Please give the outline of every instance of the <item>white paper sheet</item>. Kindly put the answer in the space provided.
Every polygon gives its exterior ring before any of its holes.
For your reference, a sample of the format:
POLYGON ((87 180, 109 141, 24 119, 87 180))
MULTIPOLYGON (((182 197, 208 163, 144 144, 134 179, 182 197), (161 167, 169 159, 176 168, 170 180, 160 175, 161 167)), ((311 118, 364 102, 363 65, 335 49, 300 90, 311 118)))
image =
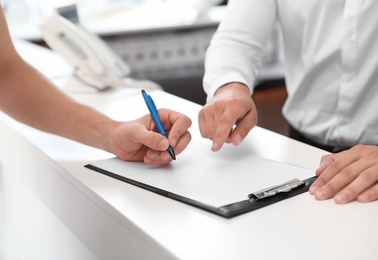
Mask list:
POLYGON ((248 199, 248 194, 297 178, 303 180, 314 176, 314 171, 254 156, 249 146, 242 146, 236 147, 230 145, 226 145, 218 152, 211 152, 209 144, 192 141, 184 152, 177 156, 177 160, 164 167, 154 167, 148 166, 143 163, 127 162, 114 158, 92 162, 90 164, 97 167, 130 179, 173 193, 216 207, 222 206, 248 199))

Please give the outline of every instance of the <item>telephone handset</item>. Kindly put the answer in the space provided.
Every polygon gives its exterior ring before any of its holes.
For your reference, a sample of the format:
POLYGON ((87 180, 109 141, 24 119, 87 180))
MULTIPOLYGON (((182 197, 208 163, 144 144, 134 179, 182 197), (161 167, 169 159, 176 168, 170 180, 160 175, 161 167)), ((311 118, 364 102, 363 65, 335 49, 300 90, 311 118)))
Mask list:
POLYGON ((40 26, 40 30, 43 38, 49 47, 59 53, 75 70, 75 75, 84 82, 100 90, 116 87, 157 88, 161 87, 154 82, 147 80, 134 80, 126 77, 130 74, 130 67, 101 39, 96 35, 91 33, 78 24, 74 24, 62 16, 56 15, 52 15, 45 20, 40 26))

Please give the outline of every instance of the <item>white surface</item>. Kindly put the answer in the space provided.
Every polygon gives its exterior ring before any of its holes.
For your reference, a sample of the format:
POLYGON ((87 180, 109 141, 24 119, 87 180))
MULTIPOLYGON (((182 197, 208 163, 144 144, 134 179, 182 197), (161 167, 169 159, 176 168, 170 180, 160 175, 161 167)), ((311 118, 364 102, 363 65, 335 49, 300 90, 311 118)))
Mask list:
POLYGON ((61 56, 59 56, 45 48, 19 39, 15 37, 13 40, 16 50, 25 61, 34 66, 37 70, 42 71, 44 75, 50 79, 56 79, 61 77, 66 78, 72 74, 73 70, 71 66, 67 64, 61 56))
MULTIPOLYGON (((363 259, 372 260, 377 258, 378 225, 375 224, 378 214, 378 202, 363 204, 356 202, 341 206, 336 204, 331 200, 319 202, 307 193, 253 212, 230 219, 226 219, 97 173, 83 167, 87 162, 112 157, 110 154, 23 126, 3 115, 0 118, 7 123, 0 123, 1 149, 1 165, 6 167, 7 171, 22 177, 23 182, 38 199, 72 234, 65 235, 66 239, 73 235, 79 239, 70 243, 85 246, 77 252, 91 253, 100 259, 265 259, 351 259, 363 259), (21 138, 16 132, 29 139, 32 145, 21 138), (38 153, 34 147, 41 149, 38 153)), ((325 152, 257 127, 250 134, 244 141, 250 149, 250 154, 315 170, 321 157, 325 152)), ((90 105, 116 119, 127 120, 148 113, 138 90, 119 89, 98 93, 74 81, 57 81, 62 89, 66 91, 77 100, 90 105)), ((159 91, 150 92, 158 107, 167 107, 183 112, 192 118, 194 124, 190 129, 194 140, 209 144, 198 133, 197 116, 200 106, 159 91)), ((235 171, 248 166, 235 162, 235 171)), ((39 243, 35 243, 39 250, 47 250, 39 243)), ((64 250, 69 245, 62 243, 60 250, 64 250)), ((36 220, 36 225, 44 226, 36 220)), ((34 239, 43 239, 37 235, 34 239)), ((7 185, 2 177, 3 185, 7 185)))

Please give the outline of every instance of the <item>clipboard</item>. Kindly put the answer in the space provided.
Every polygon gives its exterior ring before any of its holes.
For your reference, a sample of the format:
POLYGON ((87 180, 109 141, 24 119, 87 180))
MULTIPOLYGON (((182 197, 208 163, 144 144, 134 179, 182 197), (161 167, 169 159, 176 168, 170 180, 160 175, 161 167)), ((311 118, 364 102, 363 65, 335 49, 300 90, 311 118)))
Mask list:
POLYGON ((229 145, 224 146, 220 152, 212 152, 209 144, 192 141, 184 152, 178 156, 177 160, 163 167, 152 167, 140 162, 126 162, 116 158, 95 161, 85 165, 86 168, 155 193, 207 211, 226 218, 230 218, 265 207, 308 191, 309 187, 316 179, 313 170, 303 168, 259 157, 253 155, 253 147, 243 144, 237 147, 229 145))

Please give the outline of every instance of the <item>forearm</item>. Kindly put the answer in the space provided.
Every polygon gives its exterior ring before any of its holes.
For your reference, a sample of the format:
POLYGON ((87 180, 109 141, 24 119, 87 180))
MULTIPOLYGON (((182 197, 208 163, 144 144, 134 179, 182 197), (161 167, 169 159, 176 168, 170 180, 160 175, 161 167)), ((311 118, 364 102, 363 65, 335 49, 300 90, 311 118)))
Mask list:
POLYGON ((0 66, 1 85, 0 90, 0 109, 15 119, 40 130, 58 135, 89 145, 105 150, 109 151, 108 136, 112 129, 117 123, 97 112, 92 108, 79 104, 55 88, 50 81, 40 74, 19 58, 14 58, 4 66, 0 66))

